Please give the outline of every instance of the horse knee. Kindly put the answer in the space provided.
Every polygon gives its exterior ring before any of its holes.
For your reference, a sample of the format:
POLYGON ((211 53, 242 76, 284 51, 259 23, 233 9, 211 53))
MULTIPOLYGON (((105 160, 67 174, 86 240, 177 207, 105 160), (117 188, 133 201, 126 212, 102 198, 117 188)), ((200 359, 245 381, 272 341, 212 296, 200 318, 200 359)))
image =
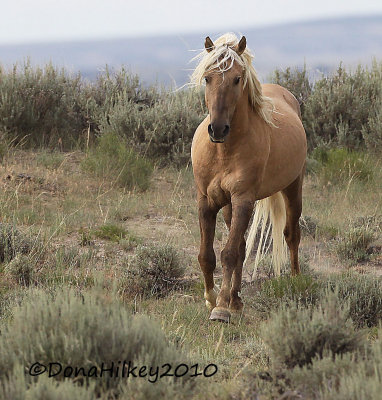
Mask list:
POLYGON ((221 255, 221 262, 223 267, 225 267, 232 268, 236 266, 236 264, 239 254, 238 252, 231 248, 226 248, 222 250, 221 255))
POLYGON ((209 272, 214 270, 216 265, 216 257, 214 251, 201 251, 198 256, 198 260, 200 265, 203 272, 209 272))

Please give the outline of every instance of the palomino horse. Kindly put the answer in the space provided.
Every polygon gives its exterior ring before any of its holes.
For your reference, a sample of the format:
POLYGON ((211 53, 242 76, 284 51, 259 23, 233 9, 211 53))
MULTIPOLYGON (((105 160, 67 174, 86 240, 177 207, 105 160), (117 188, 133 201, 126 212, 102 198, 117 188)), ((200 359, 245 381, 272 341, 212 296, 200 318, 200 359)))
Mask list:
POLYGON ((273 84, 260 84, 252 64, 252 55, 247 47, 244 35, 239 42, 234 34, 224 34, 214 44, 208 36, 205 42, 205 50, 199 55, 200 61, 191 78, 192 82, 200 85, 205 80, 205 98, 209 113, 196 130, 193 140, 191 153, 194 176, 196 184, 201 237, 200 252, 198 258, 205 280, 205 296, 207 307, 212 310, 210 319, 228 322, 232 311, 242 311, 243 304, 239 296, 241 285, 243 263, 246 257, 245 234, 256 203, 255 215, 249 235, 247 256, 252 247, 259 223, 262 219, 262 237, 269 214, 272 227, 274 273, 279 274, 285 240, 289 248, 292 274, 299 274, 298 248, 300 240, 299 220, 302 206, 302 184, 306 158, 306 135, 302 124, 299 105, 295 97, 283 87, 273 84), (221 254, 223 277, 220 292, 215 288, 213 275, 216 265, 216 259, 213 247, 217 212, 222 208, 224 219, 229 231, 228 240, 221 254))

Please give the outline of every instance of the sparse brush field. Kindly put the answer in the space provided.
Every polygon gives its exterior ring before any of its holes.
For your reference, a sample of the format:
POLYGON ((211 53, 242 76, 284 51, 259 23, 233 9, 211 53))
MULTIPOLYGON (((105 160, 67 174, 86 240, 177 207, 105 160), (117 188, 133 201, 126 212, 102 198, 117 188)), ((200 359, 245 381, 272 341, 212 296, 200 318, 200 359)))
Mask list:
MULTIPOLYGON (((203 285, 197 261, 199 232, 194 185, 188 152, 193 130, 205 111, 200 93, 161 93, 156 89, 143 89, 128 73, 100 78, 95 86, 67 79, 49 67, 47 71, 1 72, 0 127, 2 134, 0 177, 0 399, 334 399, 379 399, 382 385, 382 254, 382 170, 380 130, 373 131, 380 117, 376 106, 357 131, 349 117, 349 109, 337 104, 341 123, 330 131, 330 124, 306 124, 311 145, 304 187, 301 258, 303 274, 290 277, 287 268, 279 279, 272 276, 268 260, 264 260, 256 280, 250 283, 245 273, 243 287, 244 313, 227 325, 209 322, 203 298, 203 285), (88 371, 125 360, 137 366, 154 367, 169 363, 178 377, 159 377, 153 373, 139 377, 92 376, 88 371), (89 377, 66 370, 49 379, 47 373, 35 378, 28 372, 34 363, 55 363, 84 369, 89 377), (11 87, 25 87, 29 81, 32 88, 43 87, 30 94, 28 106, 21 108, 22 99, 13 93, 15 105, 11 108, 4 93, 11 87), (75 126, 65 139, 58 126, 49 132, 49 117, 75 126), (40 121, 44 130, 39 137, 34 98, 40 92, 40 121), (67 108, 62 108, 57 93, 61 93, 67 108), (61 114, 69 109, 72 120, 61 114), (69 102, 79 94, 81 102, 69 102)), ((373 80, 380 69, 376 64, 370 73, 364 70, 324 79, 311 88, 301 71, 278 73, 273 77, 293 89, 302 104, 304 118, 322 118, 323 100, 318 90, 336 93, 349 83, 361 97, 364 108, 368 97, 374 106, 382 94, 373 80)), ((218 259, 228 234, 222 218, 219 214, 215 244, 218 259)), ((222 269, 217 266, 218 285, 222 269)))

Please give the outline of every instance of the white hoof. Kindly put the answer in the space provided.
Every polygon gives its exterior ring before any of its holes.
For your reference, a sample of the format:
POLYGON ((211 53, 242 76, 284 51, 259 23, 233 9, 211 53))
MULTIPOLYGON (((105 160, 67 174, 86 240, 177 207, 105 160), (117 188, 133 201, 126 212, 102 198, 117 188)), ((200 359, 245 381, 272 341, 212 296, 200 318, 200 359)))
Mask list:
POLYGON ((217 293, 217 288, 215 285, 214 289, 211 290, 207 292, 208 291, 205 291, 204 296, 206 303, 207 308, 210 312, 216 305, 217 293))

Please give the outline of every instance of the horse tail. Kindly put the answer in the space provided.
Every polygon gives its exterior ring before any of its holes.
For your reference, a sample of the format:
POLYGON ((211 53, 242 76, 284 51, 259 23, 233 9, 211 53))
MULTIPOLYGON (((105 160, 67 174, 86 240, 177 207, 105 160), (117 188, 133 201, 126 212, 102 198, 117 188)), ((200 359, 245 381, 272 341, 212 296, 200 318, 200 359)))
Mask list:
POLYGON ((245 266, 253 247, 259 228, 260 230, 260 236, 255 261, 254 269, 251 275, 253 279, 256 273, 259 263, 268 251, 271 244, 273 245, 272 258, 275 276, 279 276, 281 271, 281 265, 287 261, 288 253, 288 249, 283 232, 286 222, 286 214, 285 203, 281 192, 277 192, 271 196, 261 200, 256 203, 252 224, 247 238, 246 253, 244 264, 245 266), (271 239, 270 241, 270 232, 272 226, 271 239), (270 218, 270 224, 268 222, 270 218))

